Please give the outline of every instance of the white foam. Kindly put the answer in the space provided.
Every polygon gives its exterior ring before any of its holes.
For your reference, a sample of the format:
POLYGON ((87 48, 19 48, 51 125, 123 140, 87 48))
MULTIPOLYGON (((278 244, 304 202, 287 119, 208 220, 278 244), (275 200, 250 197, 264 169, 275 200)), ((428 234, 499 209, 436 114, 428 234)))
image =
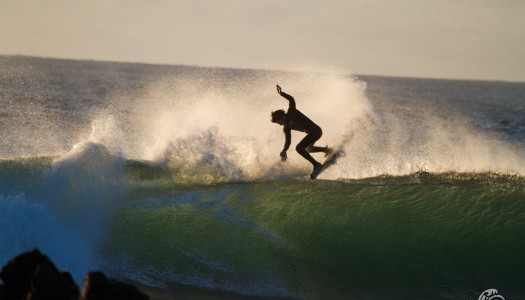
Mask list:
POLYGON ((326 171, 323 175, 325 179, 354 178, 362 178, 386 175, 400 176, 420 172, 440 173, 451 172, 482 173, 489 172, 525 176, 525 151, 519 146, 503 140, 494 135, 473 128, 460 120, 449 119, 445 120, 436 116, 429 115, 425 116, 425 122, 409 119, 402 115, 380 116, 375 119, 357 126, 350 131, 354 133, 351 140, 344 148, 346 156, 338 161, 336 165, 326 171))
MULTIPOLYGON (((231 77, 231 84, 214 86, 207 82, 196 82, 166 78, 152 84, 135 102, 136 119, 134 125, 143 124, 123 144, 134 142, 133 146, 123 145, 123 155, 165 163, 180 175, 176 180, 193 179, 209 181, 247 180, 287 176, 308 175, 312 166, 295 152, 294 147, 305 135, 299 132, 293 132, 288 162, 282 164, 279 155, 284 144, 284 136, 281 126, 270 122, 270 112, 277 109, 288 109, 288 101, 276 93, 275 84, 279 83, 286 92, 294 96, 299 109, 322 127, 324 134, 318 144, 325 145, 338 143, 346 133, 351 122, 368 116, 372 109, 364 94, 365 84, 340 73, 261 73, 255 78, 231 77), (176 94, 170 86, 177 86, 176 94)), ((320 154, 315 154, 320 161, 324 157, 320 154)), ((222 78, 226 83, 229 78, 222 78)))

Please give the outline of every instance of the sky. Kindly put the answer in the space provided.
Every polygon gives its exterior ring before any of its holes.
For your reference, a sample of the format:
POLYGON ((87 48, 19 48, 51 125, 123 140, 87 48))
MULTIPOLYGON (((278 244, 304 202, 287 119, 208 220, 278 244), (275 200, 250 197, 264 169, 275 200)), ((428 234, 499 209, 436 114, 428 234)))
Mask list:
POLYGON ((525 1, 521 0, 195 0, 191 1, 167 0, 0 0, 0 55, 25 55, 60 58, 244 68, 292 70, 315 69, 331 69, 356 74, 440 78, 525 81, 525 1))

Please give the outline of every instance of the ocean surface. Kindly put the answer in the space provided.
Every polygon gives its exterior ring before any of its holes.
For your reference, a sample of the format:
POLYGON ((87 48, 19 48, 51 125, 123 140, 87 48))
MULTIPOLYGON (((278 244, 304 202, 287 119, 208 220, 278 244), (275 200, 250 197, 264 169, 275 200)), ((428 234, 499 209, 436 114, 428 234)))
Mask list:
POLYGON ((525 83, 354 76, 332 70, 295 72, 62 60, 0 55, 0 265, 21 252, 37 248, 48 255, 60 269, 68 269, 81 286, 85 272, 100 269, 112 277, 154 289, 176 299, 178 287, 195 288, 220 297, 306 299, 476 299, 486 289, 495 289, 506 299, 525 299, 525 83), (282 164, 279 155, 284 143, 283 128, 270 122, 270 111, 287 107, 287 101, 275 92, 275 83, 296 98, 298 108, 322 127, 324 134, 318 145, 340 148, 345 154, 315 181, 307 179, 312 167, 293 150, 304 134, 293 131, 289 160, 282 164))

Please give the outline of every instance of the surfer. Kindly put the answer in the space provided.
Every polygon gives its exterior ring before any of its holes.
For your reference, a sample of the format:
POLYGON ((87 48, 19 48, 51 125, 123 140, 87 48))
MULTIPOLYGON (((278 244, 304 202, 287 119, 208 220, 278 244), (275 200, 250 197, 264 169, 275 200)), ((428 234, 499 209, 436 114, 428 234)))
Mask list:
POLYGON ((287 160, 287 151, 291 143, 291 130, 301 131, 307 134, 296 146, 296 151, 313 165, 313 169, 312 176, 321 170, 323 165, 314 159, 309 153, 321 152, 325 153, 325 157, 329 155, 332 151, 332 149, 328 147, 320 147, 314 146, 314 143, 320 139, 322 135, 322 131, 320 127, 298 110, 296 108, 296 104, 294 98, 282 91, 281 87, 277 84, 276 88, 278 93, 289 101, 289 107, 287 113, 283 109, 271 112, 272 122, 284 126, 283 130, 285 135, 285 142, 284 147, 280 154, 281 158, 283 162, 287 160))

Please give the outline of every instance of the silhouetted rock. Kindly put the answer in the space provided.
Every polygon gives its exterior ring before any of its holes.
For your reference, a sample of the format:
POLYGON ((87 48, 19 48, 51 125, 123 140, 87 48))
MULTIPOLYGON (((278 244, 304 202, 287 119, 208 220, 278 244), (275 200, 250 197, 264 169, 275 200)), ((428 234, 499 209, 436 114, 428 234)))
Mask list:
POLYGON ((36 249, 22 254, 9 261, 2 269, 0 276, 5 285, 3 289, 4 298, 15 300, 19 299, 30 300, 76 300, 79 296, 79 289, 72 279, 70 273, 60 273, 48 257, 44 255, 36 249))
POLYGON ((78 287, 75 283, 71 275, 67 272, 59 272, 58 270, 48 257, 44 255, 38 249, 33 250, 19 255, 8 262, 2 269, 0 273, 0 278, 5 285, 0 285, 0 300, 105 300, 147 300, 149 298, 135 287, 125 283, 112 279, 106 277, 104 273, 100 272, 91 272, 86 275, 85 283, 81 296, 78 287))
POLYGON ((149 299, 146 295, 141 292, 135 287, 118 281, 113 279, 108 279, 103 272, 89 272, 86 276, 82 293, 81 300, 145 300, 149 299))

